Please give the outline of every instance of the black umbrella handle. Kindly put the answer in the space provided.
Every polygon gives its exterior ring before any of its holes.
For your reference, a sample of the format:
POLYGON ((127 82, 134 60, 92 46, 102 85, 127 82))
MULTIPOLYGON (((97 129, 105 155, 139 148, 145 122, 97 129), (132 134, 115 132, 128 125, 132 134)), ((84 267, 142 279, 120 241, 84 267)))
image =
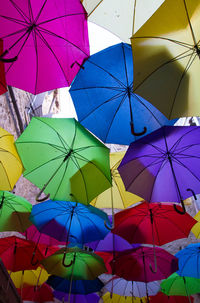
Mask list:
POLYGON ((147 127, 146 126, 144 127, 142 132, 141 132, 136 133, 134 130, 134 126, 132 120, 130 123, 131 129, 131 133, 135 136, 141 136, 145 134, 147 130, 147 127))
POLYGON ((16 56, 12 58, 9 58, 7 59, 3 57, 8 54, 8 50, 5 50, 0 56, 0 61, 4 62, 5 63, 15 62, 18 58, 17 56, 16 56))
POLYGON ((66 251, 63 256, 62 263, 63 266, 66 267, 66 268, 71 266, 74 262, 74 260, 70 260, 72 261, 68 264, 65 263, 66 253, 66 251))
POLYGON ((190 188, 188 188, 187 191, 191 191, 193 196, 196 201, 197 199, 195 192, 190 188))
POLYGON ((47 194, 45 197, 41 198, 40 197, 42 194, 47 185, 45 185, 37 195, 35 198, 36 201, 38 202, 42 202, 48 199, 49 199, 50 195, 51 194, 47 194))
POLYGON ((34 266, 38 264, 39 262, 37 259, 35 263, 34 261, 35 253, 37 252, 34 251, 32 255, 31 264, 32 265, 34 266))
POLYGON ((183 211, 181 211, 177 208, 176 204, 173 204, 173 206, 176 212, 182 215, 184 215, 186 212, 185 206, 183 200, 181 200, 181 203, 183 211))
POLYGON ((111 227, 107 225, 107 223, 104 219, 104 225, 108 230, 112 231, 114 228, 114 223, 112 223, 111 227))

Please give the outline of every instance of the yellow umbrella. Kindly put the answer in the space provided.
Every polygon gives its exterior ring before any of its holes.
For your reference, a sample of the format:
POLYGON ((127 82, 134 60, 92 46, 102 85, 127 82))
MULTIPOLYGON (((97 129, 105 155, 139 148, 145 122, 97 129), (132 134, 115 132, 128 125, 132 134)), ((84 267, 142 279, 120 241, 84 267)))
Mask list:
POLYGON ((112 187, 111 187, 96 197, 91 203, 94 206, 98 208, 110 208, 123 209, 135 203, 142 201, 143 199, 125 190, 125 187, 117 169, 121 161, 125 154, 125 152, 116 152, 110 154, 110 164, 112 180, 112 187))
POLYGON ((2 128, 0 128, 0 190, 6 190, 11 191, 13 188, 15 184, 21 175, 23 171, 23 167, 20 159, 15 147, 14 142, 14 137, 8 132, 2 128))
POLYGON ((168 119, 177 118, 183 116, 196 116, 200 115, 200 104, 199 100, 200 96, 199 73, 200 69, 200 46, 199 42, 200 36, 200 1, 182 0, 166 0, 146 23, 132 36, 131 40, 133 52, 134 68, 134 79, 133 88, 134 92, 145 98, 161 111, 168 119))
POLYGON ((194 216, 194 220, 195 218, 198 222, 192 227, 191 231, 195 236, 197 239, 200 239, 200 211, 194 216))
POLYGON ((32 286, 38 286, 43 284, 48 279, 49 275, 46 270, 42 267, 39 266, 36 270, 28 270, 13 272, 9 273, 12 280, 16 288, 21 288, 27 285, 32 286))
POLYGON ((111 299, 111 295, 108 291, 106 294, 102 296, 103 302, 106 303, 143 303, 147 302, 146 297, 140 298, 133 297, 129 297, 121 296, 116 294, 112 294, 112 298, 111 299))

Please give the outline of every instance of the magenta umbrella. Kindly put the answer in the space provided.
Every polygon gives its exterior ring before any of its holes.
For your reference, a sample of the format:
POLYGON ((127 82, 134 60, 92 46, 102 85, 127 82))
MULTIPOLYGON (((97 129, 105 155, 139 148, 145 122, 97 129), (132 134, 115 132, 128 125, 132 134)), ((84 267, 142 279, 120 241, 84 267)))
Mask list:
POLYGON ((0 37, 3 41, 4 45, 4 52, 0 54, 0 60, 6 62, 5 65, 7 84, 27 91, 36 94, 57 88, 69 86, 80 68, 83 62, 89 55, 89 47, 87 25, 87 15, 80 1, 81 0, 26 0, 22 1, 16 0, 10 1, 0 1, 0 37))

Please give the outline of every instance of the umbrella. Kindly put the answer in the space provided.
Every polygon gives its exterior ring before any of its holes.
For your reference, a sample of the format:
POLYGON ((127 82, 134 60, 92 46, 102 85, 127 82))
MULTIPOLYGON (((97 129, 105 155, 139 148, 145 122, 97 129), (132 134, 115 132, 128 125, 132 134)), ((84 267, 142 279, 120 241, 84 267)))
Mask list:
POLYGON ((85 295, 79 294, 71 294, 70 297, 70 302, 69 299, 69 294, 68 294, 64 292, 54 291, 53 293, 55 298, 61 301, 62 302, 66 302, 79 303, 77 302, 84 303, 98 303, 100 298, 97 294, 89 294, 85 295))
POLYGON ((124 43, 120 43, 105 49, 93 55, 84 63, 83 67, 77 75, 69 91, 73 100, 79 121, 84 126, 88 129, 104 142, 108 143, 123 144, 128 145, 133 141, 144 135, 151 132, 165 124, 170 123, 159 111, 148 102, 139 96, 133 93, 133 63, 131 46, 124 43))
POLYGON ((31 0, 22 2, 14 1, 7 1, 4 5, 1 1, 0 10, 0 35, 4 43, 4 52, 0 54, 1 60, 7 61, 5 66, 6 72, 6 79, 8 84, 35 94, 61 87, 69 86, 79 69, 82 63, 89 55, 89 47, 87 27, 87 18, 86 13, 79 0, 74 0, 73 3, 69 0, 65 1, 61 0, 58 5, 54 0, 40 1, 31 0))
POLYGON ((29 218, 34 225, 42 232, 56 238, 57 240, 69 242, 76 242, 81 243, 90 242, 95 240, 102 239, 108 234, 109 230, 105 226, 105 222, 109 227, 110 223, 107 214, 99 209, 94 207, 90 205, 84 205, 80 203, 61 201, 54 201, 48 200, 33 206, 32 211, 29 218))
MULTIPOLYGON (((5 71, 4 64, 0 59, 0 95, 5 93, 7 90, 6 82, 5 77, 5 71)), ((0 38, 0 55, 3 51, 3 42, 0 38)))
MULTIPOLYGON (((72 280, 71 293, 74 294, 81 294, 85 295, 96 292, 100 291, 103 287, 104 285, 97 277, 96 279, 90 280, 72 280)), ((53 275, 52 275, 48 278, 47 283, 49 285, 55 290, 68 293, 70 288, 70 280, 57 276, 53 275)))
POLYGON ((53 293, 51 288, 45 283, 40 286, 28 286, 24 287, 21 289, 18 288, 17 290, 23 301, 31 301, 40 303, 47 302, 52 302, 54 299, 53 293))
POLYGON ((169 276, 166 280, 162 281, 161 286, 161 291, 167 295, 170 296, 170 295, 183 296, 188 296, 188 299, 191 294, 199 293, 200 291, 200 279, 193 278, 189 277, 182 277, 177 274, 178 273, 173 273, 173 274, 169 276))
POLYGON ((41 201, 40 197, 43 191, 50 194, 51 199, 56 200, 73 200, 87 204, 96 196, 107 188, 111 186, 111 179, 109 165, 109 149, 104 145, 90 133, 79 123, 75 119, 69 118, 45 118, 33 117, 29 125, 15 143, 25 168, 24 177, 29 180, 41 189, 37 197, 41 201), (72 176, 79 172, 75 177, 72 176))
POLYGON ((194 302, 194 300, 191 296, 189 302, 187 297, 179 296, 168 296, 161 292, 160 291, 157 295, 150 297, 150 302, 153 303, 161 303, 159 302, 166 303, 185 303, 192 302, 190 303, 194 302))
POLYGON ((141 247, 130 250, 128 250, 121 252, 117 252, 116 255, 115 262, 111 261, 111 266, 115 268, 115 273, 116 275, 129 281, 136 281, 145 282, 145 283, 164 279, 166 278, 178 269, 178 259, 163 249, 156 247, 155 249, 157 261, 157 271, 155 272, 150 269, 149 264, 152 264, 154 260, 154 249, 150 247, 141 247))
POLYGON ((181 0, 176 1, 166 0, 146 23, 133 35, 131 39, 133 51, 134 69, 134 83, 133 88, 134 92, 146 98, 166 116, 170 119, 186 116, 198 116, 200 112, 199 100, 200 92, 198 76, 200 66, 199 63, 199 56, 200 52, 199 45, 200 31, 199 33, 200 13, 200 5, 199 1, 181 0))
POLYGON ((142 298, 148 296, 152 295, 152 296, 157 294, 160 289, 160 283, 157 281, 148 282, 148 283, 133 281, 128 281, 122 278, 117 278, 119 277, 115 276, 106 283, 104 288, 111 293, 117 294, 121 296, 136 297, 142 298))
POLYGON ((21 161, 14 144, 14 136, 2 128, 0 128, 0 162, 1 160, 0 174, 1 178, 0 179, 0 190, 12 190, 15 184, 21 175, 23 171, 23 167, 21 161))
POLYGON ((195 220, 197 220, 197 223, 192 227, 191 231, 195 236, 198 240, 200 237, 200 210, 199 213, 198 211, 194 217, 195 220))
POLYGON ((194 243, 190 244, 183 249, 181 250, 175 255, 178 259, 178 264, 179 268, 177 272, 180 276, 185 276, 192 277, 200 279, 200 243, 194 243))
POLYGON ((131 144, 124 157, 118 169, 127 190, 136 194, 142 197, 149 202, 181 202, 183 209, 182 213, 185 213, 183 199, 190 197, 193 193, 194 197, 200 190, 200 184, 199 159, 198 155, 200 150, 199 149, 200 127, 196 126, 163 126, 163 127, 131 144))
POLYGON ((32 224, 30 220, 28 219, 31 211, 32 207, 31 203, 29 202, 24 198, 7 191, 0 191, 0 230, 1 232, 6 231, 14 231, 23 232, 32 224))
POLYGON ((111 295, 108 291, 106 294, 104 294, 102 298, 104 303, 146 303, 147 301, 147 299, 143 297, 142 299, 140 298, 138 298, 122 296, 115 294, 111 295))

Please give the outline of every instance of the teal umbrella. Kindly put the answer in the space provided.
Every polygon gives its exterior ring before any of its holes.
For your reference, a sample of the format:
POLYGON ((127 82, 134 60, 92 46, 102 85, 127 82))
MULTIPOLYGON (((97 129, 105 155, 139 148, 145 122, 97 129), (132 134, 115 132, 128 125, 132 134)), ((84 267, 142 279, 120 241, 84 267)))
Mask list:
POLYGON ((24 173, 24 177, 40 188, 41 190, 36 199, 39 201, 45 200, 40 198, 42 192, 49 195, 52 200, 66 200, 80 202, 87 205, 96 196, 111 186, 111 178, 109 162, 109 149, 88 131, 78 122, 74 119, 70 118, 55 118, 33 117, 29 125, 15 143, 25 169, 24 173))

